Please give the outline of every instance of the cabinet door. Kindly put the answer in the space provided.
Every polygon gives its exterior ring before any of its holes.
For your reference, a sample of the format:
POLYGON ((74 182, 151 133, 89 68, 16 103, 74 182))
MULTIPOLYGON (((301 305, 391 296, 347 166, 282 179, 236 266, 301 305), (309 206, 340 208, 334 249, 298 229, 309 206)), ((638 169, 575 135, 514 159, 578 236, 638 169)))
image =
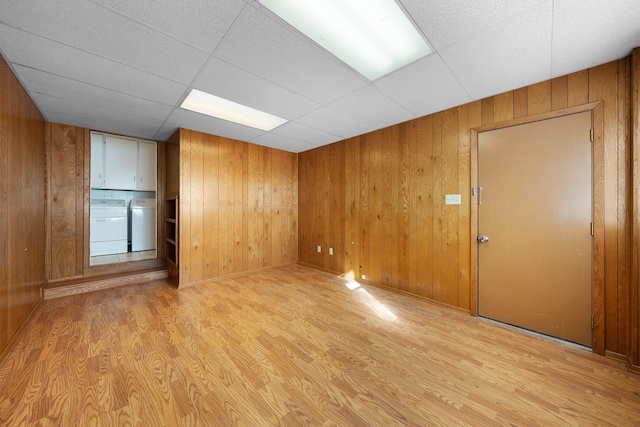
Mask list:
POLYGON ((104 146, 103 135, 99 134, 95 134, 91 133, 91 162, 90 166, 91 182, 91 188, 98 188, 100 189, 104 187, 104 146))
POLYGON ((104 188, 108 189, 131 190, 136 190, 137 154, 137 145, 136 141, 111 136, 107 136, 105 147, 105 183, 104 188))
POLYGON ((156 191, 157 187, 156 170, 157 172, 156 157, 156 143, 138 142, 138 162, 137 167, 138 173, 137 186, 137 190, 144 191, 156 191))

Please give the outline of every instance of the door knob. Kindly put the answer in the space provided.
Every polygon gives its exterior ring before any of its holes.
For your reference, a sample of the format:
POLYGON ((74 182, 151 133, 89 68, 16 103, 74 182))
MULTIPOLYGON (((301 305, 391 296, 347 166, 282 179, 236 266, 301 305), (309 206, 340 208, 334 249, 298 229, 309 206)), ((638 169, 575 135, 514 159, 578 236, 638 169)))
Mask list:
POLYGON ((480 243, 487 243, 489 241, 489 237, 485 235, 484 235, 477 237, 477 241, 480 243))

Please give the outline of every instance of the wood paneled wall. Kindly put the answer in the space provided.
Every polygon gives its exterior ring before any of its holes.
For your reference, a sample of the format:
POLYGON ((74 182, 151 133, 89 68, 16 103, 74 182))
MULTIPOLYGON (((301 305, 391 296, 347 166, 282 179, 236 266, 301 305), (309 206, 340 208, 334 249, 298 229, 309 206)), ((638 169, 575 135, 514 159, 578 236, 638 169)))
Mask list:
POLYGON ((632 87, 631 96, 631 113, 632 167, 632 181, 631 198, 632 202, 631 213, 632 232, 631 257, 631 311, 630 318, 632 345, 630 357, 635 365, 640 365, 640 48, 635 48, 632 53, 632 62, 631 83, 632 87))
POLYGON ((297 193, 297 154, 184 129, 179 129, 180 152, 179 169, 180 190, 179 251, 180 287, 187 286, 246 271, 293 262, 297 261, 297 193))
POLYGON ((475 127, 594 102, 602 101, 604 109, 605 275, 605 349, 624 355, 631 355, 630 302, 631 213, 630 86, 630 59, 626 58, 583 71, 498 95, 303 153, 299 154, 299 261, 324 269, 366 277, 367 281, 470 311, 470 257, 472 249, 470 231, 470 130, 475 127), (458 206, 444 204, 445 194, 462 194, 462 204, 458 206), (334 247, 334 256, 328 254, 328 247, 334 247), (322 245, 322 253, 315 251, 318 245, 322 245))
POLYGON ((41 300, 41 289, 45 280, 45 261, 43 241, 45 214, 45 122, 37 108, 19 82, 4 59, 0 55, 0 363, 11 348, 14 340, 34 309, 41 300))
MULTIPOLYGON (((164 248, 159 237, 158 259, 119 264, 94 266, 89 266, 90 154, 90 129, 46 122, 46 131, 48 194, 48 203, 46 227, 46 235, 47 287, 57 287, 76 284, 78 280, 97 278, 119 273, 136 272, 161 267, 164 263, 164 248)), ((159 143, 158 148, 158 164, 163 165, 164 144, 159 143)), ((164 167, 158 170, 158 179, 162 184, 164 177, 164 167)), ((162 201, 164 185, 159 185, 158 199, 162 201)), ((158 216, 162 217, 163 203, 158 203, 158 216)), ((160 231, 157 236, 163 236, 160 231)))

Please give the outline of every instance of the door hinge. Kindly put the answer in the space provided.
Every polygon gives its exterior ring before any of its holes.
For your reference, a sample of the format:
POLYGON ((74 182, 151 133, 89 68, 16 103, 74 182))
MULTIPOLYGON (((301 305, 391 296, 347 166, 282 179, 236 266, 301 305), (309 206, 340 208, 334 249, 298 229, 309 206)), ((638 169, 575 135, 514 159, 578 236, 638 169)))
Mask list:
POLYGON ((595 317, 596 316, 592 315, 591 322, 591 329, 594 330, 595 328, 595 317))
POLYGON ((594 142, 594 129, 592 129, 594 128, 590 129, 590 141, 593 142, 594 142))
POLYGON ((591 236, 594 236, 595 234, 595 229, 593 221, 590 225, 590 230, 591 236))

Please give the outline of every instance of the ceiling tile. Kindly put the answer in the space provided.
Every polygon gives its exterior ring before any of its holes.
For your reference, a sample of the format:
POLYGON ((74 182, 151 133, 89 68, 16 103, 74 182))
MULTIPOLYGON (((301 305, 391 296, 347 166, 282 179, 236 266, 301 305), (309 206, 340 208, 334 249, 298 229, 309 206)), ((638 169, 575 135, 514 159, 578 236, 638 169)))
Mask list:
POLYGON ((45 112, 45 117, 48 122, 65 124, 108 133, 115 133, 132 137, 147 139, 157 141, 163 141, 166 139, 157 139, 147 135, 153 135, 154 131, 151 126, 145 126, 145 124, 137 124, 131 127, 127 126, 121 126, 119 131, 117 132, 105 130, 106 129, 112 128, 113 124, 112 122, 98 118, 86 118, 74 115, 75 116, 70 116, 53 112, 45 112))
POLYGON ((474 0, 456 0, 450 1, 426 0, 400 0, 402 4, 434 48, 439 50, 484 30, 511 17, 520 15, 546 0, 484 0, 480 1, 474 0))
POLYGON ((294 153, 298 153, 316 148, 318 147, 305 142, 296 140, 271 133, 266 133, 253 139, 249 142, 294 153))
POLYGON ((123 133, 122 129, 132 130, 133 129, 137 130, 136 136, 151 139, 163 122, 145 117, 107 109, 54 97, 38 93, 34 93, 32 98, 48 121, 55 121, 51 117, 68 117, 69 119, 62 122, 62 123, 115 133, 123 133))
POLYGON ((164 0, 92 0, 125 16, 145 24, 159 31, 171 36, 203 51, 211 53, 215 48, 247 2, 243 0, 194 0, 186 1, 164 0))
POLYGON ((145 72, 44 38, 0 24, 0 47, 10 62, 90 84, 168 105, 173 105, 179 101, 186 91, 187 86, 145 72))
POLYGON ((179 108, 176 108, 167 119, 166 123, 177 125, 181 127, 215 135, 244 141, 248 141, 264 133, 261 130, 219 119, 190 111, 179 108))
POLYGON ((31 94, 38 93, 103 108, 141 116, 163 121, 171 111, 173 107, 134 97, 130 95, 117 92, 50 74, 30 68, 26 68, 22 66, 14 66, 15 71, 19 74, 22 81, 30 90, 31 94))
POLYGON ((215 56, 299 94, 320 103, 326 103, 367 84, 364 79, 318 47, 310 41, 258 10, 257 6, 245 8, 214 53, 215 56))
POLYGON ((472 101, 451 72, 446 66, 438 54, 433 54, 425 58, 376 81, 373 85, 384 94, 417 116, 423 116, 472 101))
POLYGON ((301 115, 318 108, 319 104, 296 93, 217 58, 212 57, 194 82, 193 87, 217 96, 291 120, 301 115))
POLYGON ((415 115, 394 102, 371 86, 367 86, 352 93, 334 102, 327 104, 329 108, 341 113, 369 126, 371 131, 406 121, 416 117, 415 115))
POLYGON ((296 122, 307 125, 316 129, 320 129, 332 134, 340 136, 344 139, 365 133, 370 130, 370 126, 364 124, 345 115, 326 107, 321 107, 314 111, 303 116, 296 120, 296 122))
POLYGON ((440 51, 441 57, 468 94, 475 100, 549 79, 551 75, 551 35, 552 31, 551 18, 553 2, 549 1, 536 7, 528 13, 501 22, 473 36, 440 51))
POLYGON ((555 0, 553 16, 553 65, 552 76, 556 77, 605 63, 630 55, 632 48, 640 46, 640 0, 617 0, 613 2, 606 2, 607 7, 603 7, 603 2, 598 0, 555 0), (597 48, 606 40, 609 47, 604 49, 597 48))
POLYGON ((48 1, 26 0, 5 0, 0 3, 0 14, 4 23, 116 61, 178 82, 187 84, 191 82, 206 61, 207 54, 93 3, 83 0, 64 0, 48 1))
POLYGON ((295 122, 289 122, 280 126, 272 131, 273 134, 286 137, 291 139, 308 143, 314 145, 324 145, 338 141, 342 139, 340 136, 335 135, 295 122))

